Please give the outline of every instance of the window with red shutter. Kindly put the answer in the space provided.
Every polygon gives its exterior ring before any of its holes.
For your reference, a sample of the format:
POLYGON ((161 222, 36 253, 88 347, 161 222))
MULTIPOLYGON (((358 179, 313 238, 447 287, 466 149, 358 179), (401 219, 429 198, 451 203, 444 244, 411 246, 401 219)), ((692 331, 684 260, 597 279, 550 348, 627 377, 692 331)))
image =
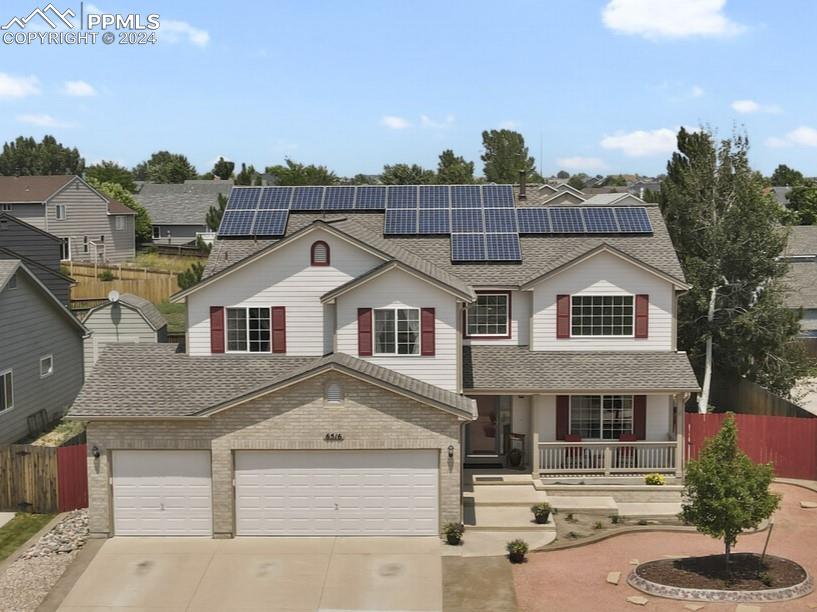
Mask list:
POLYGON ((426 356, 435 356, 435 326, 436 320, 435 313, 435 309, 430 307, 421 308, 421 355, 426 356))
POLYGON ((224 342, 225 342, 224 325, 224 306, 210 306, 210 333, 211 353, 224 353, 225 349, 224 342))
POLYGON ((571 321, 570 312, 570 295, 557 295, 557 311, 556 334, 556 338, 570 338, 571 321))
POLYGON ((635 338, 648 338, 649 322, 649 295, 645 294, 636 294, 635 315, 635 338))
POLYGON ((358 308, 358 352, 359 356, 372 356, 372 308, 358 308))

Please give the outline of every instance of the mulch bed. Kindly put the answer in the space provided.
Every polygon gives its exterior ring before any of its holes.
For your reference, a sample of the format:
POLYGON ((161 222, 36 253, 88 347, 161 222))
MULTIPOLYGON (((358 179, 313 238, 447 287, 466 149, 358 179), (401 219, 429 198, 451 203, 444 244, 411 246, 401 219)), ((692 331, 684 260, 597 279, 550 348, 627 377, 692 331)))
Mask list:
POLYGON ((638 566, 635 571, 638 576, 655 583, 671 586, 695 589, 710 589, 740 591, 755 591, 784 588, 796 585, 804 581, 807 575, 801 566, 789 560, 767 555, 761 568, 759 555, 752 553, 732 553, 730 560, 729 572, 727 572, 724 555, 716 555, 651 561, 638 566))

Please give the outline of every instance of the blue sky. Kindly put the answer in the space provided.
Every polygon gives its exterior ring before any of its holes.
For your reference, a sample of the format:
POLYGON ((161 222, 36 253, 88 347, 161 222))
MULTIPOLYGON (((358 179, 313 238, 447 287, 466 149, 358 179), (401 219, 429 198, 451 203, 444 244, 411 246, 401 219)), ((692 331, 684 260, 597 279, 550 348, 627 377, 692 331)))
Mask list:
MULTIPOLYGON (((220 155, 264 167, 288 158, 327 165, 341 175, 378 172, 384 163, 415 162, 434 168, 440 150, 450 148, 481 166, 481 130, 500 127, 519 129, 546 175, 564 167, 570 171, 662 173, 678 126, 709 125, 724 135, 743 125, 751 136, 753 165, 768 173, 780 162, 817 176, 817 84, 813 77, 817 43, 812 31, 817 5, 810 0, 793 0, 772 4, 759 0, 619 0, 398 2, 382 0, 235 2, 94 1, 103 13, 159 13, 159 43, 149 47, 0 45, 0 139, 52 133, 62 142, 78 147, 89 163, 108 158, 132 166, 160 148, 185 153, 202 173, 220 155)), ((0 7, 1 23, 45 4, 13 0, 0 7)), ((54 0, 56 8, 78 10, 79 2, 54 0)))

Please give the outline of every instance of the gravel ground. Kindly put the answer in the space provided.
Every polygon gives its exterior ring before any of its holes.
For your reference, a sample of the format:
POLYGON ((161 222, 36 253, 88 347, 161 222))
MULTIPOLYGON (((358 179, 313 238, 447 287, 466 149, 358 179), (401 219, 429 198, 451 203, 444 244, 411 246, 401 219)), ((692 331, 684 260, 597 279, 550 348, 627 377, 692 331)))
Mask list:
POLYGON ((34 612, 76 556, 80 548, 84 545, 88 535, 88 519, 86 510, 79 510, 70 513, 17 559, 0 577, 0 612, 34 612))

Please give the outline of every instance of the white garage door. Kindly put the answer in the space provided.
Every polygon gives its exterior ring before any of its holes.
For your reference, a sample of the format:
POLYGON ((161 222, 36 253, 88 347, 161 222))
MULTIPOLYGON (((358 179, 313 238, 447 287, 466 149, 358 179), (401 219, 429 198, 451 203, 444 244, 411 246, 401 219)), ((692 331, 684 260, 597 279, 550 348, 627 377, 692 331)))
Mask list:
POLYGON ((119 535, 148 536, 175 535, 208 536, 212 534, 212 512, 210 455, 208 451, 163 451, 144 450, 140 451, 113 451, 113 492, 114 534, 119 535))
POLYGON ((438 533, 438 451, 394 451, 240 451, 236 453, 236 522, 238 535, 434 535, 438 533))

